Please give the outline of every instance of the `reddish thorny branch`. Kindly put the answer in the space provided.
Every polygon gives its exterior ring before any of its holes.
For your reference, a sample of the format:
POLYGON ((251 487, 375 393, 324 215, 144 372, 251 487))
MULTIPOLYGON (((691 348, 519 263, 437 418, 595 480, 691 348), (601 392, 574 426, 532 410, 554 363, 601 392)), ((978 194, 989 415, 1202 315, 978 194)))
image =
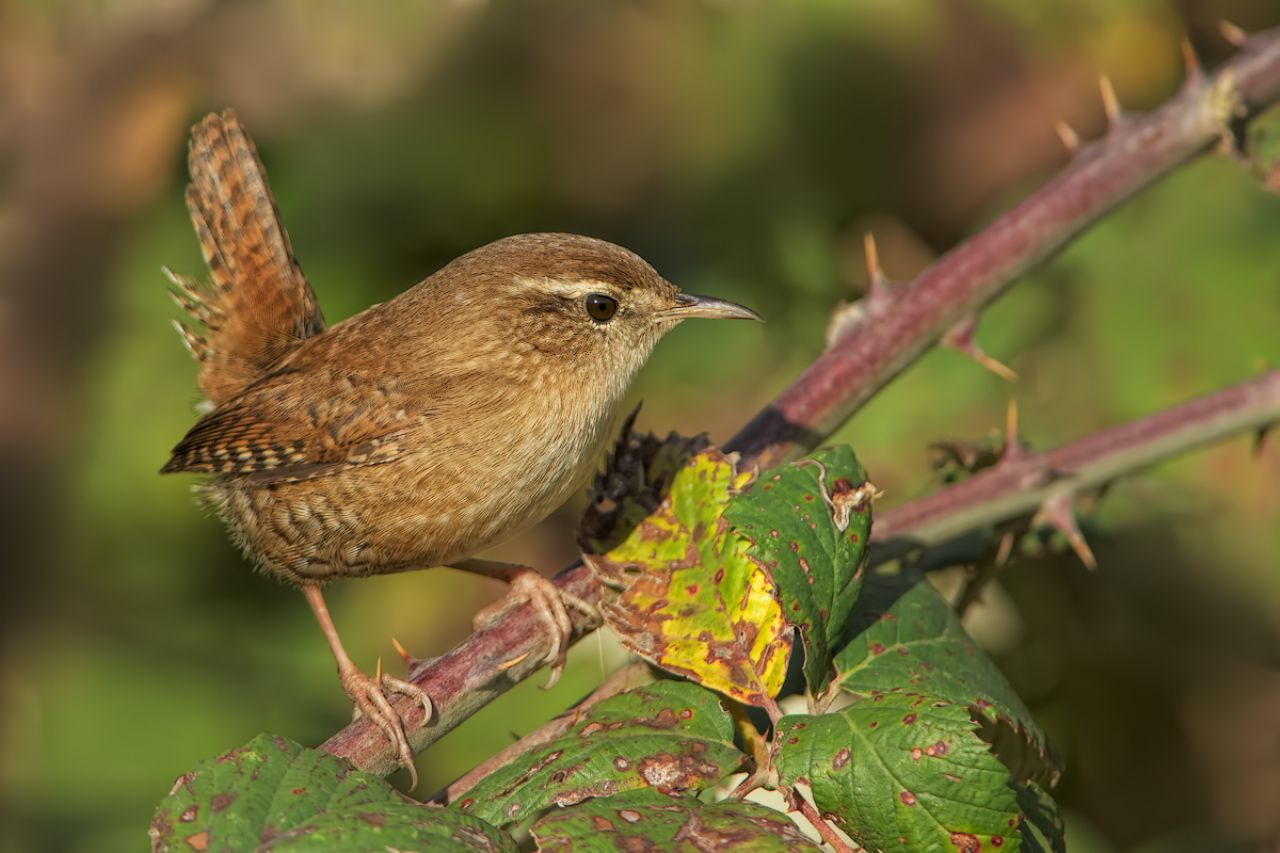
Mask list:
MULTIPOLYGON (((911 282, 880 289, 842 329, 834 343, 727 445, 750 463, 773 466, 813 448, 947 332, 966 322, 1032 267, 1060 251, 1071 239, 1144 187, 1225 138, 1233 124, 1251 117, 1280 98, 1280 29, 1249 37, 1231 61, 1210 77, 1192 69, 1182 90, 1158 110, 1141 116, 1116 115, 1106 137, 1077 151, 1068 167, 1036 193, 940 259, 911 282)), ((872 537, 879 542, 932 544, 979 525, 1023 515, 1047 501, 1054 486, 1076 489, 1232 433, 1280 421, 1280 373, 1275 373, 1053 451, 1024 457, 879 516, 872 537)), ((531 607, 520 605, 439 658, 418 664, 411 680, 427 691, 435 703, 435 717, 423 727, 421 707, 398 702, 414 750, 425 749, 488 702, 541 667, 549 641, 531 607)), ((396 759, 383 733, 363 719, 344 728, 321 746, 362 769, 386 775, 396 768, 396 759)), ((554 579, 561 588, 591 602, 598 598, 593 578, 578 564, 554 579)), ((572 611, 576 639, 594 628, 582 614, 572 611)))
POLYGON ((1025 516, 1067 497, 1102 486, 1122 474, 1152 465, 1161 460, 1242 432, 1259 431, 1280 422, 1280 370, 1272 370, 1258 377, 1131 422, 1086 437, 1052 450, 1007 455, 1000 463, 965 480, 927 496, 878 514, 873 525, 873 564, 883 563, 908 551, 941 544, 983 525, 1025 516))

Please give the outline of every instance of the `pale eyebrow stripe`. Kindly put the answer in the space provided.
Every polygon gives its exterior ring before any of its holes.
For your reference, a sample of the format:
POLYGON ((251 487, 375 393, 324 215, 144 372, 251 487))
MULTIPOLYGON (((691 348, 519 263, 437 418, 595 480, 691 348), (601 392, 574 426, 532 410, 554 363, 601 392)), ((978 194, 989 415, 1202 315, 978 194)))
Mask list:
POLYGON ((616 286, 598 280, 582 279, 570 281, 548 278, 537 278, 521 277, 516 279, 522 284, 553 294, 568 297, 581 297, 593 292, 601 292, 614 296, 618 295, 616 286))

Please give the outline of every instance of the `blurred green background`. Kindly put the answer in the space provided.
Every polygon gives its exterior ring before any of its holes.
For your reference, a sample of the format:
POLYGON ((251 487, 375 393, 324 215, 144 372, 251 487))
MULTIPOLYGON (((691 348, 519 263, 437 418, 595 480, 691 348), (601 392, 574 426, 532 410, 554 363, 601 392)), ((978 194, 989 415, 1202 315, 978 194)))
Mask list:
MULTIPOLYGON (((405 3, 12 0, 0 5, 0 498, 4 585, 0 598, 0 850, 143 849, 150 812, 179 772, 266 729, 317 744, 349 715, 328 651, 300 595, 250 571, 190 493, 193 479, 155 474, 193 419, 195 369, 173 333, 160 265, 203 272, 182 202, 186 128, 207 111, 234 106, 256 138, 298 256, 331 323, 402 290, 462 252, 511 232, 569 229, 632 247, 685 289, 742 300, 767 317, 768 324, 689 324, 666 339, 637 383, 644 427, 728 436, 819 352, 831 307, 865 288, 861 235, 874 230, 888 274, 904 279, 1049 177, 1066 159, 1052 126, 1063 118, 1091 137, 1104 127, 1095 77, 1106 71, 1129 108, 1150 108, 1177 90, 1184 34, 1212 65, 1230 54, 1215 25, 1221 16, 1250 29, 1280 24, 1276 0, 920 0, 465 2, 405 3)), ((1068 767, 1058 791, 1073 851, 1251 849, 1280 839, 1280 453, 1239 438, 1117 484, 1088 520, 1100 570, 1090 575, 1069 556, 1013 562, 968 620, 1049 730, 1068 767)), ((1022 375, 1012 387, 948 350, 930 353, 839 433, 856 447, 891 505, 932 490, 928 441, 987 436, 1016 396, 1029 442, 1048 447, 1241 379, 1280 359, 1280 201, 1236 162, 1209 157, 1143 194, 993 306, 982 318, 981 343, 1022 375)), ((435 570, 336 586, 329 604, 357 662, 394 661, 389 635, 426 658, 467 635, 471 614, 501 592, 491 581, 435 570)), ((526 683, 419 758, 425 795, 581 696, 619 656, 606 639, 584 641, 554 691, 526 683)), ((491 554, 553 571, 573 558, 573 508, 491 554)), ((1276 121, 1257 129, 1275 147, 1276 121)))

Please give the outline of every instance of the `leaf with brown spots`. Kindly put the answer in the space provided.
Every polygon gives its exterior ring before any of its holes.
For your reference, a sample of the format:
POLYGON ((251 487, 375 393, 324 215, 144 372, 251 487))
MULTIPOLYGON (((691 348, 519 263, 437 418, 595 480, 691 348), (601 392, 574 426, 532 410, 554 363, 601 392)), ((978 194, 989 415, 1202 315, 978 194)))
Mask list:
POLYGON ((765 568, 747 558, 748 541, 731 530, 722 516, 731 499, 749 484, 753 474, 738 471, 733 461, 718 450, 674 438, 663 443, 633 436, 625 439, 599 482, 580 537, 585 557, 606 587, 601 610, 625 646, 659 666, 747 704, 768 706, 781 687, 791 648, 791 630, 783 618, 772 579, 765 568), (609 486, 615 482, 639 484, 612 495, 609 486))
POLYGON ((593 707, 576 727, 562 737, 525 755, 521 760, 501 768, 476 785, 452 807, 498 825, 528 818, 549 805, 568 805, 645 787, 670 792, 698 791, 735 771, 745 758, 734 746, 732 721, 713 694, 693 684, 671 681, 654 683, 610 698, 593 707))
POLYGON ((734 802, 705 804, 690 798, 672 798, 649 790, 589 801, 568 809, 552 811, 530 829, 541 851, 552 853, 570 853, 574 851, 623 851, 652 850, 689 852, 702 851, 748 850, 762 853, 787 853, 791 851, 821 851, 821 847, 813 843, 782 813, 757 804, 734 802))
POLYGON ((1049 787, 1056 783, 1061 769, 1044 733, 995 663, 969 637, 952 608, 928 582, 910 575, 878 576, 868 582, 849 627, 852 639, 835 657, 838 683, 843 690, 859 697, 899 689, 915 691, 971 708, 980 723, 979 732, 1012 771, 1017 782, 1032 780, 1049 787))
POLYGON ((168 796, 160 803, 149 829, 153 850, 270 850, 360 851, 391 848, 454 851, 516 851, 511 837, 475 817, 423 805, 405 797, 376 776, 351 769, 346 763, 328 753, 307 749, 285 738, 262 734, 244 746, 198 764, 194 770, 178 778, 168 796))
POLYGON ((820 813, 828 814, 864 848, 886 850, 987 851, 1006 846, 1017 850, 1021 816, 1009 771, 978 736, 967 707, 912 692, 894 691, 862 699, 840 711, 819 716, 798 715, 784 717, 778 724, 776 765, 785 784, 808 781, 820 813))
POLYGON ((732 499, 724 518, 752 543, 747 555, 770 573, 777 585, 785 619, 799 630, 805 649, 804 673, 811 693, 822 693, 832 677, 831 660, 858 595, 868 556, 867 545, 871 527, 871 491, 865 471, 848 446, 841 446, 821 450, 808 459, 763 472, 748 491, 732 499))

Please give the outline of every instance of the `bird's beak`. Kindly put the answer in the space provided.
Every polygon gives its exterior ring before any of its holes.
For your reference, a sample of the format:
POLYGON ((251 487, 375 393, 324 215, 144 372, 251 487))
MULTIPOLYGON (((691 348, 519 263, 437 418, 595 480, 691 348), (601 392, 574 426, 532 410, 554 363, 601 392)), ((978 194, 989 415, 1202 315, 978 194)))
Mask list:
POLYGON ((676 298, 676 305, 659 313, 660 319, 677 321, 692 318, 731 319, 745 319, 762 321, 761 317, 754 311, 746 307, 730 301, 709 297, 686 294, 679 294, 676 298))

